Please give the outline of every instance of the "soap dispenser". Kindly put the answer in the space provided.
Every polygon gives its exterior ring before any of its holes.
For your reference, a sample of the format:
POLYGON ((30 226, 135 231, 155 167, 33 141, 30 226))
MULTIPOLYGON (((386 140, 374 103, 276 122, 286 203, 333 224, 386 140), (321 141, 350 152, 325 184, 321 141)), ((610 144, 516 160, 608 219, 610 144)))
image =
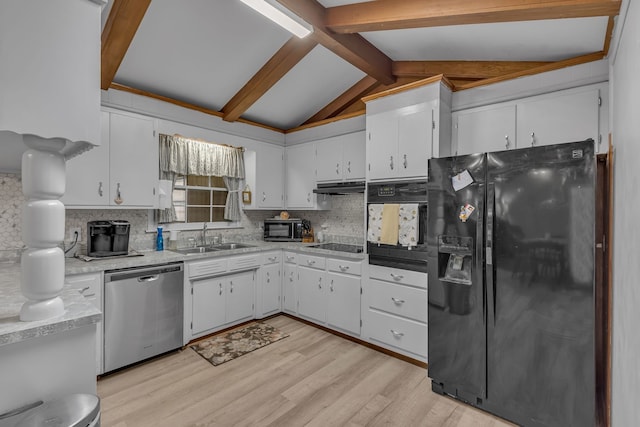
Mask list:
POLYGON ((163 227, 157 227, 156 247, 156 251, 163 251, 164 247, 162 231, 163 231, 163 227))

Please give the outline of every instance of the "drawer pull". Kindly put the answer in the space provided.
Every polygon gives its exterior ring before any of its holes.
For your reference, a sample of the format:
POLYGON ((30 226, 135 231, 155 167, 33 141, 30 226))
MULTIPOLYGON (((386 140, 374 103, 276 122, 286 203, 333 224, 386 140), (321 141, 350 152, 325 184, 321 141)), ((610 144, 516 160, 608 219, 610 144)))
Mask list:
POLYGON ((316 261, 314 260, 307 260, 307 264, 310 265, 316 264, 315 263, 316 261))
POLYGON ((391 277, 395 280, 398 281, 403 279, 404 277, 405 276, 401 275, 390 273, 391 277))
POLYGON ((345 271, 349 270, 349 266, 345 266, 339 265, 339 269, 344 272, 345 271))
POLYGON ((405 303, 405 300, 394 298, 396 297, 391 297, 392 300, 395 304, 399 305, 405 303))
POLYGON ((392 329, 390 331, 393 335, 395 337, 403 337, 404 335, 404 333, 396 331, 392 329))
POLYGON ((273 256, 275 257, 268 257, 268 259, 269 261, 274 262, 277 260, 277 257, 273 256))
POLYGON ((291 261, 295 259, 295 256, 291 256, 287 255, 286 257, 287 261, 291 261))
POLYGON ((85 294, 83 293, 91 288, 87 286, 88 287, 85 287, 80 290, 79 291, 80 294, 85 294))

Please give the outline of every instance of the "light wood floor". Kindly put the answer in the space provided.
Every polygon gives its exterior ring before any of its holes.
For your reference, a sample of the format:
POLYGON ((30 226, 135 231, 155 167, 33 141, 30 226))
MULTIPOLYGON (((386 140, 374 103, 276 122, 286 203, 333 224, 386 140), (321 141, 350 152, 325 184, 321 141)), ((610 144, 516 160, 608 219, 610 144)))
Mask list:
POLYGON ((328 333, 285 316, 279 316, 266 321, 291 335, 287 338, 215 367, 189 348, 101 378, 98 383, 98 391, 101 401, 102 427, 189 426, 401 426, 497 427, 513 425, 479 410, 431 392, 429 380, 424 369, 328 333))

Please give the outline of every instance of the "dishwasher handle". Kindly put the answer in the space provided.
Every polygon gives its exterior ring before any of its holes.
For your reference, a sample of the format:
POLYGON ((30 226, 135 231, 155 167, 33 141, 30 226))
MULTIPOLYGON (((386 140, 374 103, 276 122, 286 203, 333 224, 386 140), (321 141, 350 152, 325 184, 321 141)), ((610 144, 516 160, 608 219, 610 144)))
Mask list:
POLYGON ((104 280, 105 283, 130 279, 136 279, 140 282, 146 282, 155 280, 159 275, 163 274, 183 271, 183 263, 177 263, 173 264, 158 265, 146 267, 135 267, 116 270, 105 271, 104 280))

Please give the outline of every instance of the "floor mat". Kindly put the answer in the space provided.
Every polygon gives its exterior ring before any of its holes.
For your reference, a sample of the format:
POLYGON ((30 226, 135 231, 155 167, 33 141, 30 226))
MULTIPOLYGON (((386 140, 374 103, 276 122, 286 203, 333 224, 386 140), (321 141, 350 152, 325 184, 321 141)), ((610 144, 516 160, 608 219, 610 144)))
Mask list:
POLYGON ((287 337, 289 335, 270 325, 261 322, 257 322, 202 341, 190 346, 195 351, 215 366, 219 365, 260 348, 287 337))

